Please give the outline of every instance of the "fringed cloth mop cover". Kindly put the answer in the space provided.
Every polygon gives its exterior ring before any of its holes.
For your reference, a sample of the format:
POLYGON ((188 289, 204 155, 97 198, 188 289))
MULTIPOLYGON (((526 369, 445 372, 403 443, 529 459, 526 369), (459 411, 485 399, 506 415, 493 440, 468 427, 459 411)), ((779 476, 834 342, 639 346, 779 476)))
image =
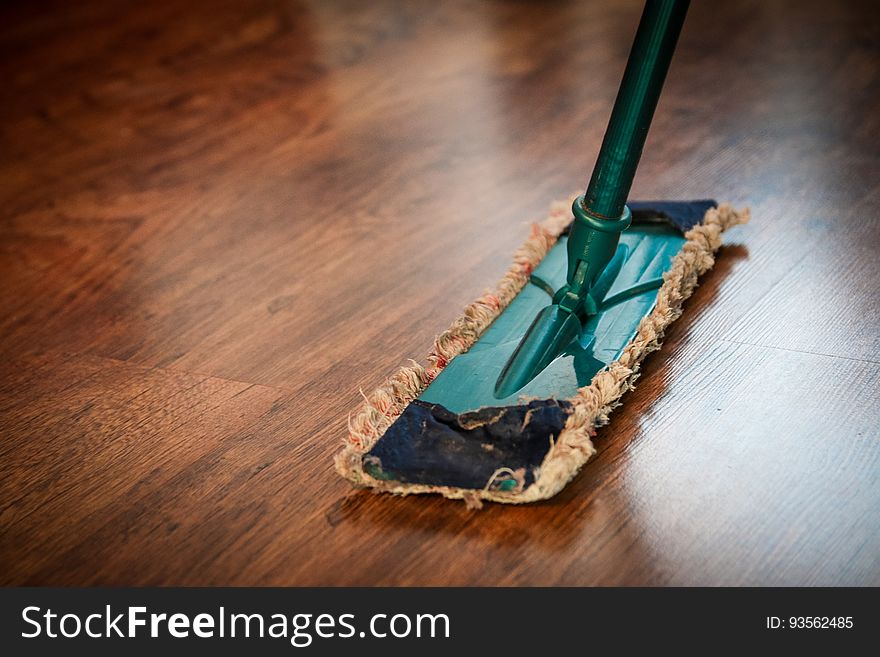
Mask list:
MULTIPOLYGON (((364 470, 364 462, 377 457, 367 454, 400 417, 426 412, 416 399, 455 357, 467 351, 527 284, 531 274, 572 222, 570 203, 554 202, 548 217, 532 226, 531 234, 515 254, 513 264, 492 292, 486 293, 466 307, 463 314, 437 337, 424 365, 411 361, 369 394, 349 419, 349 432, 342 449, 335 457, 337 471, 355 484, 394 494, 435 493, 466 501, 470 507, 480 507, 483 500, 504 503, 526 503, 550 498, 565 486, 596 451, 592 439, 638 376, 640 364, 646 355, 660 347, 665 329, 681 315, 683 302, 694 292, 699 277, 713 267, 723 231, 749 220, 749 209, 737 210, 726 204, 715 207, 714 201, 629 203, 635 222, 662 219, 684 233, 685 242, 665 273, 652 311, 642 319, 635 334, 616 359, 601 370, 570 399, 543 401, 545 423, 558 425, 549 435, 550 446, 537 466, 527 472, 499 466, 495 471, 484 471, 485 481, 467 487, 375 479, 364 470), (496 484, 501 476, 514 486, 501 489, 496 484)), ((528 409, 525 405, 511 408, 528 409)))

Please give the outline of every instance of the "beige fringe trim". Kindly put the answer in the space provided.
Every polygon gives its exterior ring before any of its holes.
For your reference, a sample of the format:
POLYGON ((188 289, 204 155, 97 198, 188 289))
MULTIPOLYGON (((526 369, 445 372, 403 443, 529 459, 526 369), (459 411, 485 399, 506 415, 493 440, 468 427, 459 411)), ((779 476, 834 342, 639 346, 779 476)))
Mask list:
POLYGON ((638 331, 617 360, 596 374, 592 381, 569 400, 574 408, 565 427, 549 449, 532 485, 524 490, 510 491, 489 490, 489 483, 481 490, 375 480, 363 471, 361 459, 403 411, 433 380, 452 358, 469 349, 527 283, 531 273, 549 251, 572 220, 570 201, 553 203, 548 218, 532 227, 531 235, 515 254, 513 266, 504 276, 493 293, 486 293, 466 307, 463 315, 438 336, 424 366, 412 361, 412 366, 403 366, 370 395, 366 395, 360 408, 349 420, 349 434, 344 447, 335 457, 336 470, 357 485, 397 494, 438 493, 452 499, 464 499, 470 507, 480 508, 482 500, 506 503, 525 503, 550 498, 565 486, 596 451, 592 441, 598 427, 604 425, 623 394, 633 388, 642 359, 660 347, 664 330, 682 313, 682 304, 696 289, 698 277, 714 266, 714 253, 721 246, 721 233, 732 226, 748 222, 749 209, 736 210, 727 204, 708 210, 702 223, 685 234, 686 242, 667 271, 653 311, 641 321, 638 331))

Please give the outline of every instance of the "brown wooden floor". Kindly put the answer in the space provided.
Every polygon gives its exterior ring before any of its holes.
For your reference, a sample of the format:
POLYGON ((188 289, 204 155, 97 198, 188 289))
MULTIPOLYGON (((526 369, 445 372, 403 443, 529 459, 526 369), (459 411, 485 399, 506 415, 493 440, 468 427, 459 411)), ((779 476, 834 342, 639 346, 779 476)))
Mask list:
POLYGON ((480 513, 435 497, 399 499, 355 491, 334 473, 331 462, 359 396, 411 356, 422 358, 434 336, 506 269, 512 252, 550 203, 586 183, 640 12, 639 2, 482 3, 168 2, 21 3, 2 7, 0 134, 0 582, 25 584, 880 584, 880 17, 873 3, 694 1, 635 184, 633 198, 714 197, 753 207, 753 224, 732 231, 717 263, 599 440, 600 453, 557 499, 524 508, 489 506, 480 513))

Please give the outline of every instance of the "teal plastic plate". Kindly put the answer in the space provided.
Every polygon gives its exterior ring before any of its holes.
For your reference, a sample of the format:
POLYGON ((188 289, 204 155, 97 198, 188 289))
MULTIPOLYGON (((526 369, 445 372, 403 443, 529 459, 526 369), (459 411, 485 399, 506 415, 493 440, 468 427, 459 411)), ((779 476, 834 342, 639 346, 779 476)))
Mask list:
MULTIPOLYGON (((508 397, 496 398, 495 385, 501 371, 538 312, 552 301, 550 292, 540 282, 546 282, 554 291, 565 283, 567 259, 566 239, 563 235, 532 274, 538 280, 528 284, 468 351, 454 358, 418 399, 424 402, 441 405, 453 413, 459 414, 485 407, 517 405, 532 399, 566 399, 574 396, 579 388, 587 385, 598 371, 615 360, 634 336, 642 318, 652 312, 657 294, 656 289, 651 289, 592 318, 584 328, 578 341, 520 390, 508 397)), ((626 250, 625 262, 606 299, 633 286, 659 278, 667 271, 686 240, 677 230, 664 224, 635 225, 621 235, 620 243, 626 250)))

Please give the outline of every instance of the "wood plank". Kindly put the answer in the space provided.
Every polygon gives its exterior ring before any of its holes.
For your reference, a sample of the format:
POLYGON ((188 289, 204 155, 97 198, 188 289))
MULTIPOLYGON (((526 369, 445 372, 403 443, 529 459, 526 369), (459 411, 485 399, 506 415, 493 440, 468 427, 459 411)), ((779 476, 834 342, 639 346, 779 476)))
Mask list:
MULTIPOLYGON (((165 539, 179 526, 210 525, 204 513, 179 502, 203 485, 205 498, 214 497, 227 480, 252 476, 260 471, 266 448, 248 432, 252 421, 271 412, 283 393, 253 385, 87 357, 66 357, 55 354, 56 367, 43 368, 38 380, 28 386, 27 402, 3 409, 0 420, 5 432, 20 439, 13 445, 6 442, 0 470, 0 522, 5 527, 0 540, 0 560, 17 566, 1 573, 5 583, 40 582, 38 572, 52 572, 59 582, 73 582, 101 576, 112 569, 121 546, 114 540, 101 541, 101 532, 111 532, 117 541, 142 533, 158 533, 165 539), (235 451, 234 466, 212 471, 208 464, 221 465, 235 451)), ((140 574, 146 575, 163 560, 159 554, 140 574)), ((19 361, 14 367, 26 369, 35 364, 19 361)), ((136 547, 126 555, 131 560, 139 551, 136 547)))
POLYGON ((731 232, 720 257, 600 440, 600 454, 557 499, 531 507, 471 510, 438 498, 393 499, 353 490, 332 471, 332 458, 361 390, 374 386, 409 357, 421 358, 437 333, 502 274, 532 221, 587 181, 639 15, 640 2, 526 3, 452 1, 425 6, 391 2, 154 2, 141 5, 49 0, 0 7, 0 523, 0 582, 22 584, 878 584, 878 369, 880 158, 880 22, 873 2, 694 2, 633 189, 633 198, 713 197, 752 206, 754 221, 731 232))

